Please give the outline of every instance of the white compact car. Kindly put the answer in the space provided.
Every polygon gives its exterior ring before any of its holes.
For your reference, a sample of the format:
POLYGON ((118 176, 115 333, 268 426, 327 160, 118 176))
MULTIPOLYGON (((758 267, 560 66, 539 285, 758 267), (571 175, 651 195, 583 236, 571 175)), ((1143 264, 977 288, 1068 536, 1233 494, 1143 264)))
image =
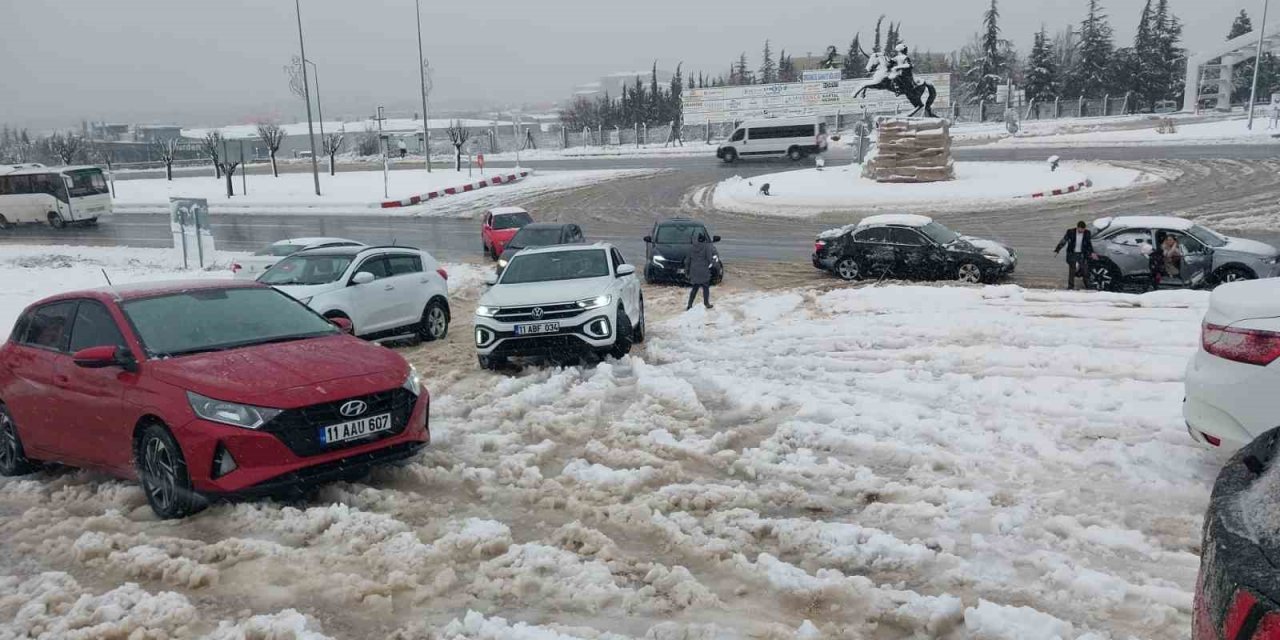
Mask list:
POLYGON ((1280 280, 1264 279, 1222 285, 1213 291, 1203 323, 1201 346, 1186 369, 1183 413, 1191 436, 1196 442, 1213 447, 1234 450, 1244 446, 1263 433, 1280 425, 1280 394, 1275 393, 1280 386, 1280 280))
POLYGON ((487 369, 499 369, 512 358, 540 357, 560 361, 592 355, 621 357, 629 353, 632 343, 643 343, 645 335, 644 299, 634 266, 626 263, 619 251, 611 245, 601 243, 590 245, 561 245, 523 250, 513 256, 502 274, 491 279, 491 287, 480 299, 475 318, 475 340, 480 366, 487 369))
POLYGON ((327 247, 356 247, 365 246, 364 243, 340 238, 316 237, 306 237, 282 240, 271 244, 255 252, 252 256, 241 258, 231 265, 233 276, 238 279, 255 279, 283 258, 303 250, 327 247))
POLYGON ((426 342, 446 337, 451 317, 448 294, 448 274, 429 253, 406 247, 387 247, 345 246, 305 250, 284 258, 260 276, 257 281, 273 286, 330 319, 342 318, 353 324, 353 334, 366 339, 379 340, 415 335, 426 342))

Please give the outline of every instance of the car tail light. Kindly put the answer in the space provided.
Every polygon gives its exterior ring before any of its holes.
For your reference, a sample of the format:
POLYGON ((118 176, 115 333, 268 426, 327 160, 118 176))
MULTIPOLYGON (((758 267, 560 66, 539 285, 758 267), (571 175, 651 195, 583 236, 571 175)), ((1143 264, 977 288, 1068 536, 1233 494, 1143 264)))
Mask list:
POLYGON ((449 276, 447 271, 443 268, 437 268, 436 272, 442 277, 442 279, 448 280, 449 276))
POLYGON ((1217 447, 1221 447, 1221 439, 1210 435, 1200 431, 1201 436, 1212 446, 1217 447))
POLYGON ((1202 346, 1207 353, 1232 361, 1261 366, 1267 366, 1280 357, 1280 333, 1270 331, 1236 328, 1205 323, 1202 328, 1202 346))
POLYGON ((815 241, 815 253, 822 253, 826 246, 826 242, 821 240, 817 240, 819 241, 815 241))
POLYGON ((238 273, 243 267, 238 263, 232 263, 231 267, 231 271, 234 273, 238 273))

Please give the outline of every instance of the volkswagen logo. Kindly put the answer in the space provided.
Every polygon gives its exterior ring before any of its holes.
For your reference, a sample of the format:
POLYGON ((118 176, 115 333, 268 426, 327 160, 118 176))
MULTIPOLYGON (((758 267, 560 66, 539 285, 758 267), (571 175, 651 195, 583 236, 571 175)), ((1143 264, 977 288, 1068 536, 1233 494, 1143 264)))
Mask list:
POLYGON ((540 307, 537 307, 531 310, 531 315, 534 320, 539 320, 543 318, 544 314, 544 310, 540 307))
POLYGON ((345 402, 340 408, 340 412, 342 416, 351 418, 359 416, 365 413, 368 409, 367 405, 364 401, 356 400, 345 402))

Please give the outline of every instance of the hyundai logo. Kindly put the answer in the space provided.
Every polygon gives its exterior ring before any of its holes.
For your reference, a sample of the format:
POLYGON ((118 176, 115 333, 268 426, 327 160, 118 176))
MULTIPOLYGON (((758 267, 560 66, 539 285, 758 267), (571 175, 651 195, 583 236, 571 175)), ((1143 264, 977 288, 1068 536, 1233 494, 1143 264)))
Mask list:
POLYGON ((544 310, 540 307, 535 307, 537 308, 532 309, 531 315, 534 320, 539 320, 543 318, 544 314, 544 310))
POLYGON ((365 413, 368 409, 367 405, 364 401, 356 400, 345 402, 340 408, 340 412, 343 417, 356 417, 365 413))

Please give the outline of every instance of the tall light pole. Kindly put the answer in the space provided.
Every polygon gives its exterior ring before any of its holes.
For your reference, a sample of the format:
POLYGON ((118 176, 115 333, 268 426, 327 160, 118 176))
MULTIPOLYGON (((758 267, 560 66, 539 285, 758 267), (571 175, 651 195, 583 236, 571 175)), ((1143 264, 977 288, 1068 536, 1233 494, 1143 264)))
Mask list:
POLYGON ((304 63, 302 67, 304 91, 304 97, 307 107, 309 137, 315 194, 321 196, 318 168, 318 159, 316 153, 314 124, 312 119, 307 70, 305 62, 306 60, 302 26, 300 14, 300 0, 295 0, 295 5, 299 35, 300 56, 304 63))
POLYGON ((420 0, 415 0, 415 4, 419 59, 419 71, 420 79, 424 135, 424 153, 427 172, 430 173, 432 169, 431 165, 429 137, 429 121, 427 109, 427 69, 424 62, 420 13, 420 0))
POLYGON ((1264 0, 1264 9, 1262 17, 1262 21, 1259 27, 1259 32, 1257 50, 1254 66, 1254 71, 1248 109, 1248 123, 1247 128, 1252 131, 1253 125, 1256 97, 1260 70, 1263 60, 1264 43, 1266 35, 1266 24, 1269 7, 1269 0, 1264 0))

